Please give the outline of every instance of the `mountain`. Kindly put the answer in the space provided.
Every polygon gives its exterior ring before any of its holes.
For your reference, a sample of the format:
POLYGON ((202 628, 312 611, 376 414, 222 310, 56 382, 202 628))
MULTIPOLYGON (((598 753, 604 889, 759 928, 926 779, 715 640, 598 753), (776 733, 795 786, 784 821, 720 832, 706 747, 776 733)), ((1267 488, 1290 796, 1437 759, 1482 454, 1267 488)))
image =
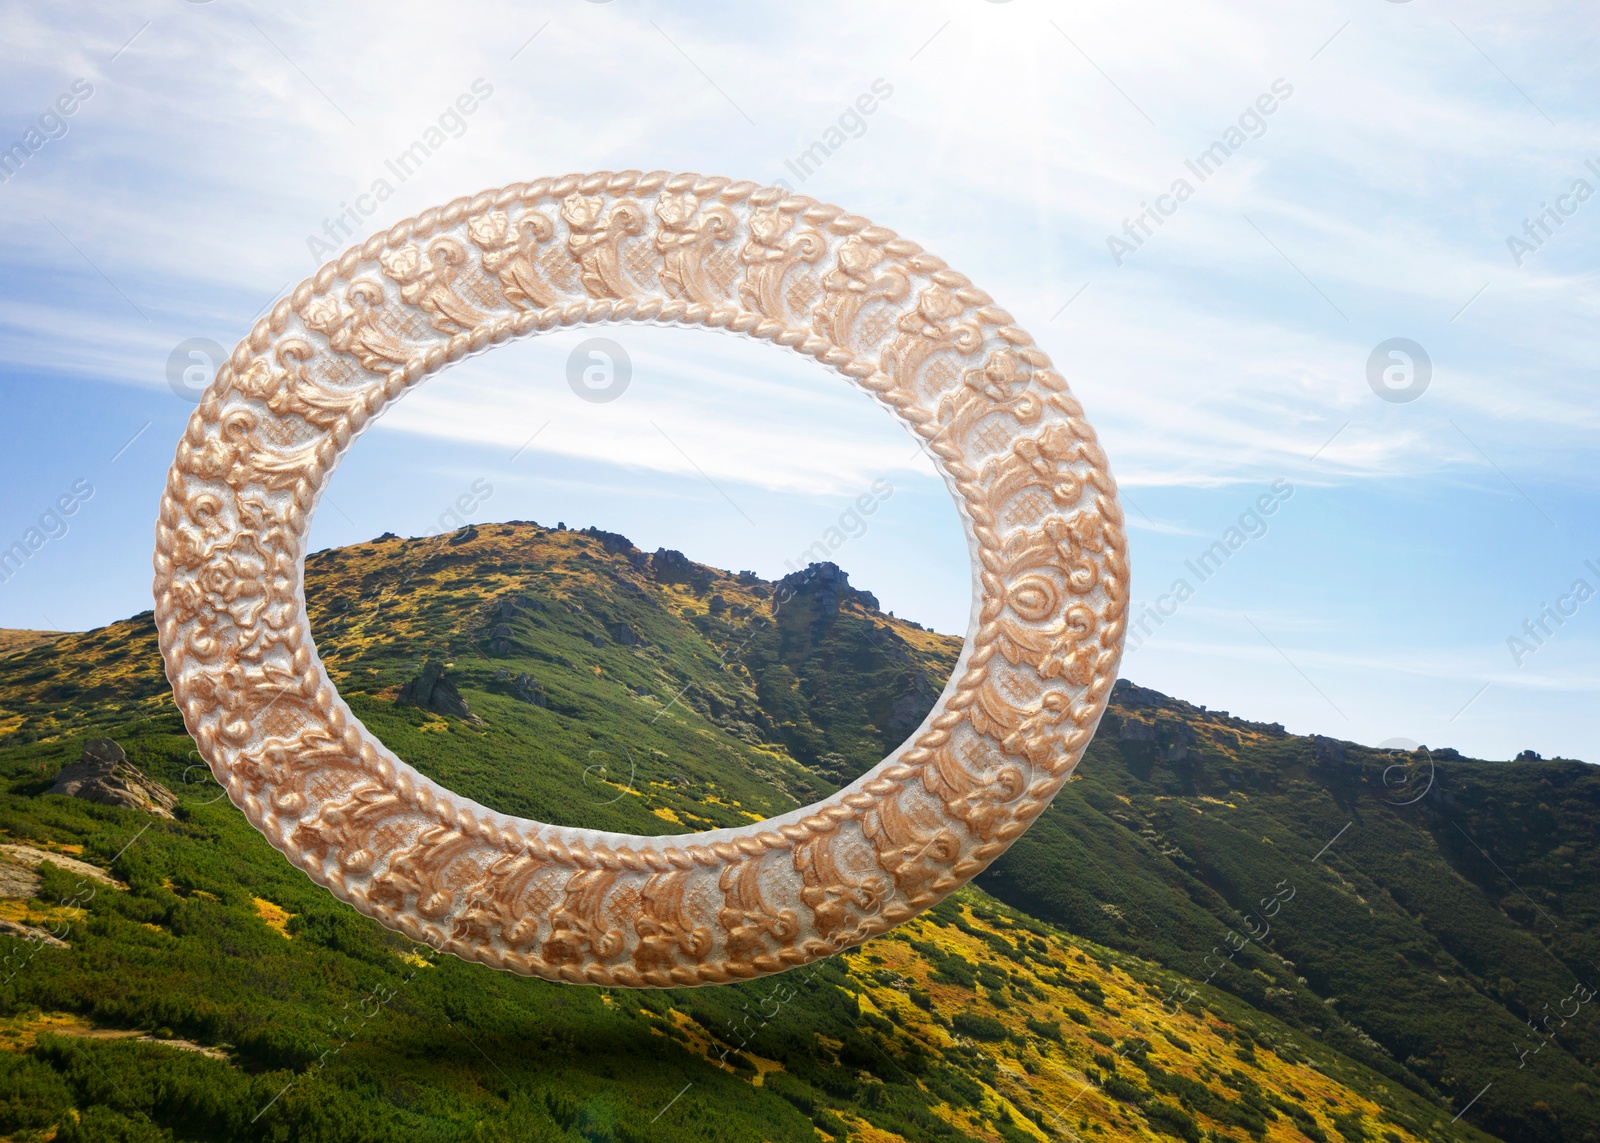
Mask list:
POLYGON ((1213 947, 1240 949, 1215 982, 1240 998, 1422 1095, 1459 1110, 1487 1086, 1472 1111, 1473 1121, 1508 1140, 1600 1139, 1600 1025, 1589 1002, 1600 979, 1600 768, 1574 761, 1476 762, 1447 749, 1385 752, 1228 717, 1135 686, 1119 685, 1108 715, 1069 789, 979 881, 988 891, 1039 918, 1190 975, 1206 974, 1213 947))
MULTIPOLYGON (((1229 717, 1121 681, 1090 753, 1049 811, 972 887, 863 948, 772 979, 716 988, 648 993, 548 985, 418 950, 320 891, 266 845, 211 781, 173 711, 148 613, 88 633, 29 633, 0 658, 0 927, 0 1133, 11 1139, 579 1140, 940 1139, 1600 1140, 1595 1005, 1599 792, 1595 768, 1566 760, 1472 761, 1443 748, 1398 755, 1229 717), (113 738, 133 766, 177 795, 174 820, 49 793, 57 774, 97 738, 113 738)), ((958 657, 960 640, 890 616, 832 564, 787 577, 794 596, 773 615, 774 583, 635 548, 624 536, 508 522, 418 541, 391 537, 307 557, 307 602, 319 648, 350 707, 393 749, 430 777, 501 812, 630 833, 675 833, 744 823, 813 801, 870 767, 921 721, 958 657)))

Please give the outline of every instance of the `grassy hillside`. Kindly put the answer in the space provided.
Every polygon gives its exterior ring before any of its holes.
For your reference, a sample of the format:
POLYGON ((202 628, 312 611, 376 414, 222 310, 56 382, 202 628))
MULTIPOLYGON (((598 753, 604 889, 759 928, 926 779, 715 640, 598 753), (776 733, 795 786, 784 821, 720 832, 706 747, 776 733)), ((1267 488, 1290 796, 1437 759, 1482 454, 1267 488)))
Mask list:
POLYGON ((1600 978, 1600 769, 1575 761, 1491 762, 1467 760, 1446 749, 1393 755, 1325 739, 1300 738, 1124 684, 1076 779, 1031 830, 979 880, 989 891, 1043 919, 1194 976, 1209 974, 1206 959, 1230 929, 1250 939, 1214 983, 1419 1092, 1460 1109, 1488 1084, 1471 1118, 1509 1140, 1600 1140, 1600 1022, 1584 998, 1600 978), (1281 884, 1297 894, 1273 910, 1271 897, 1281 884))
MULTIPOLYGON (((0 662, 0 890, 11 955, 0 982, 0 1136, 63 1139, 1134 1139, 1406 1140, 1584 1138, 1593 1128, 1592 1006, 1584 1004, 1522 1068, 1501 1033, 1569 997, 1578 959, 1595 951, 1595 788, 1577 763, 1472 763, 1435 752, 1435 785, 1411 806, 1382 777, 1394 759, 1248 724, 1124 685, 1079 777, 978 887, 849 955, 747 986, 662 993, 553 987, 419 951, 309 885, 219 795, 171 709, 148 614, 95 631, 51 638, 0 662), (44 793, 92 733, 115 736, 134 763, 180 796, 176 822, 44 793), (59 867, 77 859, 108 871, 114 885, 59 867), (51 928, 69 948, 18 937, 51 928)), ((500 811, 599 828, 661 834, 743 823, 808 802, 870 766, 919 722, 945 680, 961 643, 887 616, 827 564, 789 578, 795 597, 773 613, 774 584, 635 549, 621 536, 508 523, 427 541, 387 538, 307 559, 307 596, 319 648, 352 708, 400 755, 443 783, 500 811), (397 701, 431 660, 467 707, 397 701)))
POLYGON ((71 948, 13 946, 0 1003, 0 1128, 12 1139, 149 1139, 908 1140, 1215 1137, 1243 1139, 1437 1138, 1438 1109, 1226 995, 1203 987, 1173 1016, 1163 1012, 1174 979, 1155 966, 1064 934, 968 889, 934 912, 855 952, 769 981, 662 993, 563 987, 494 972, 411 946, 317 890, 273 852, 211 786, 183 780, 188 743, 173 727, 124 734, 130 757, 181 793, 178 822, 37 793, 68 751, 58 742, 6 751, 0 827, 9 843, 104 866, 117 882, 84 899, 81 875, 41 865, 41 887, 17 918, 61 933, 71 948))
POLYGON ((53 642, 61 633, 56 632, 21 629, 12 629, 0 628, 0 659, 7 658, 37 646, 53 642))

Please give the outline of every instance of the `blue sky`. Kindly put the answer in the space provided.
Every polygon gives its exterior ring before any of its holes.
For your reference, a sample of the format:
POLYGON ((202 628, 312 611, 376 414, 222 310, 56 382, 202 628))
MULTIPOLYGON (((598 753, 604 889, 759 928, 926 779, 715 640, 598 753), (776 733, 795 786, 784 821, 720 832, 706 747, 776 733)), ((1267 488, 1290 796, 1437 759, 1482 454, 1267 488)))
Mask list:
MULTIPOLYGON (((1170 610, 1124 660, 1134 681, 1244 716, 1374 744, 1397 736, 1497 759, 1528 749, 1600 761, 1600 598, 1575 600, 1575 580, 1600 593, 1595 325, 1600 179, 1594 6, 1329 0, 1309 3, 989 3, 777 6, 603 4, 431 6, 152 2, 73 8, 7 4, 0 56, 0 144, 40 124, 39 145, 1 186, 0 540, 9 545, 64 495, 78 500, 66 528, 0 589, 0 627, 86 628, 148 608, 155 503, 191 404, 168 384, 168 358, 188 338, 233 345, 268 304, 316 269, 327 220, 359 202, 364 235, 466 192, 566 171, 663 168, 778 180, 917 239, 988 290, 1051 354, 1100 431, 1128 502, 1136 601, 1170 610), (1381 400, 1368 378, 1375 347, 1400 337, 1424 348, 1432 376, 1413 401, 1381 400), (1201 581, 1188 565, 1275 487, 1291 490, 1216 573, 1201 581), (480 79, 489 90, 471 115, 445 121, 445 144, 401 183, 388 165, 480 79), (791 165, 880 79, 891 91, 805 179, 791 165), (386 176, 396 192, 383 203, 356 198, 386 176), (1557 626, 1539 610, 1564 598, 1575 611, 1557 626), (1192 167, 1220 139, 1227 158, 1192 167)), ((336 475, 313 526, 314 547, 427 530, 477 480, 493 488, 473 516, 600 525, 719 566, 778 575, 878 479, 895 491, 835 559, 895 612, 952 633, 965 630, 970 594, 964 546, 949 495, 904 430, 837 378, 769 347, 693 330, 567 331, 467 362, 411 395, 367 434, 336 475), (628 391, 609 404, 580 401, 565 382, 568 354, 597 333, 618 342, 633 363, 628 391)))

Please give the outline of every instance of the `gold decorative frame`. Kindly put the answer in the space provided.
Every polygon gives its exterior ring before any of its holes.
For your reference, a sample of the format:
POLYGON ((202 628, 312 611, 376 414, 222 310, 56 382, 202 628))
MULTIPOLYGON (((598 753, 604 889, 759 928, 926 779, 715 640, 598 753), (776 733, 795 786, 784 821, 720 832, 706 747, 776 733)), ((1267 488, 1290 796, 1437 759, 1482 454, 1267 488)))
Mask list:
POLYGON ((1001 854, 1047 805, 1080 759, 1106 706, 1124 640, 1128 589, 1124 523, 1104 455, 1067 386, 1029 336, 963 276, 891 231, 784 189, 697 175, 633 172, 574 175, 509 186, 424 212, 344 253, 277 303, 223 365, 192 416, 169 475, 155 537, 155 614, 168 677, 189 732, 233 802, 281 853, 342 900, 413 939, 498 968, 574 983, 663 988, 725 982, 780 971, 861 943, 942 899, 1001 854), (724 329, 794 349, 843 374, 890 409, 934 454, 957 500, 974 559, 974 612, 964 651, 936 706, 911 738, 850 787, 812 806, 748 826, 691 835, 638 837, 551 826, 490 811, 423 778, 376 740, 343 703, 316 654, 302 593, 310 515, 338 459, 372 418, 429 375, 497 344, 571 325, 647 322, 724 329))

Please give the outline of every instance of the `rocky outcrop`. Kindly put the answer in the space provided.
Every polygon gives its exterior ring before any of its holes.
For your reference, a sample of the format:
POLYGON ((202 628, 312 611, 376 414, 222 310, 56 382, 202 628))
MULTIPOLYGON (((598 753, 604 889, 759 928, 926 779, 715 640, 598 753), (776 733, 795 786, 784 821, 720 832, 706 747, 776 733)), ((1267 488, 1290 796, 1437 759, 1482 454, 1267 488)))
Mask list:
POLYGON ((0 919, 0 933, 10 937, 14 937, 37 946, 42 945, 66 950, 71 947, 69 943, 54 936, 40 928, 7 919, 0 919))
POLYGON ((430 660, 425 663, 420 674, 402 686, 396 700, 399 704, 412 706, 476 723, 482 722, 470 709, 453 682, 445 677, 445 667, 437 661, 430 660))
POLYGON ((519 595, 502 597, 492 601, 488 613, 477 630, 488 629, 487 641, 482 645, 490 654, 500 657, 510 656, 520 649, 517 628, 512 624, 525 613, 546 611, 544 602, 519 595))
POLYGON ((74 797, 99 804, 123 806, 171 819, 177 802, 174 795, 142 774, 128 761, 122 748, 110 738, 96 738, 88 742, 79 758, 62 769, 49 793, 74 797))
POLYGON ((516 676, 512 684, 514 690, 517 696, 523 701, 542 708, 548 708, 549 702, 548 697, 543 687, 536 678, 529 674, 523 673, 516 676))
POLYGON ((648 568, 650 575, 660 583, 688 585, 696 594, 702 594, 709 590, 712 576, 709 570, 689 560, 682 552, 663 548, 658 550, 648 558, 648 568))
POLYGON ((29 900, 37 895, 41 887, 41 878, 35 871, 36 861, 30 863, 10 859, 8 855, 0 856, 0 899, 29 900))
POLYGON ((1319 763, 1342 763, 1348 760, 1348 743, 1319 735, 1312 735, 1311 740, 1314 760, 1319 763))
POLYGON ((606 625, 606 631, 612 640, 619 644, 626 646, 635 646, 642 642, 640 636, 625 622, 615 622, 606 625))
POLYGON ((543 708, 549 708, 549 698, 540 681, 532 675, 526 672, 515 674, 507 668, 499 668, 494 677, 496 682, 509 690, 512 696, 523 702, 543 708))
POLYGON ((694 566, 680 550, 658 549, 650 559, 650 570, 658 581, 666 583, 678 583, 687 582, 695 570, 694 566))
POLYGON ((1126 742, 1154 743, 1156 739, 1156 729, 1153 723, 1133 718, 1120 718, 1119 740, 1126 742))
POLYGON ((1113 685, 1112 701, 1116 704, 1128 709, 1155 708, 1171 700, 1159 692, 1139 686, 1126 679, 1118 678, 1113 685))
POLYGON ((0 843, 0 897, 25 899, 32 896, 38 887, 37 868, 41 862, 47 861, 68 872, 120 889, 127 887, 115 880, 106 870, 59 851, 38 849, 32 846, 13 843, 0 843), (14 891, 20 888, 29 890, 25 893, 14 891))
POLYGON ((613 554, 627 554, 635 550, 633 543, 626 536, 592 527, 581 530, 583 534, 599 541, 606 551, 613 554))
POLYGON ((907 737, 920 725, 937 700, 938 694, 920 671, 907 677, 905 690, 892 704, 885 728, 891 735, 907 737))
POLYGON ((820 611, 836 611, 842 602, 851 599, 872 610, 879 610, 879 602, 873 593, 854 588, 850 585, 848 573, 832 562, 819 562, 786 576, 779 582, 781 587, 796 595, 810 596, 814 598, 820 611))
POLYGON ((530 674, 524 672, 516 676, 512 683, 513 689, 518 698, 523 701, 546 709, 549 705, 548 697, 540 681, 530 674))
MULTIPOLYGON (((46 860, 60 869, 78 876, 77 886, 82 891, 88 879, 118 889, 128 888, 110 876, 105 870, 58 851, 47 851, 16 843, 0 843, 0 899, 28 902, 41 894, 43 880, 37 868, 46 860)), ((70 948, 70 944, 42 928, 11 918, 0 918, 0 935, 16 938, 37 947, 70 948)), ((64 898, 59 904, 73 908, 77 901, 64 898)), ((85 901, 93 898, 94 892, 90 891, 77 898, 85 901)), ((59 918, 52 926, 60 933, 59 918)), ((27 909, 22 916, 28 916, 33 910, 27 909)))

